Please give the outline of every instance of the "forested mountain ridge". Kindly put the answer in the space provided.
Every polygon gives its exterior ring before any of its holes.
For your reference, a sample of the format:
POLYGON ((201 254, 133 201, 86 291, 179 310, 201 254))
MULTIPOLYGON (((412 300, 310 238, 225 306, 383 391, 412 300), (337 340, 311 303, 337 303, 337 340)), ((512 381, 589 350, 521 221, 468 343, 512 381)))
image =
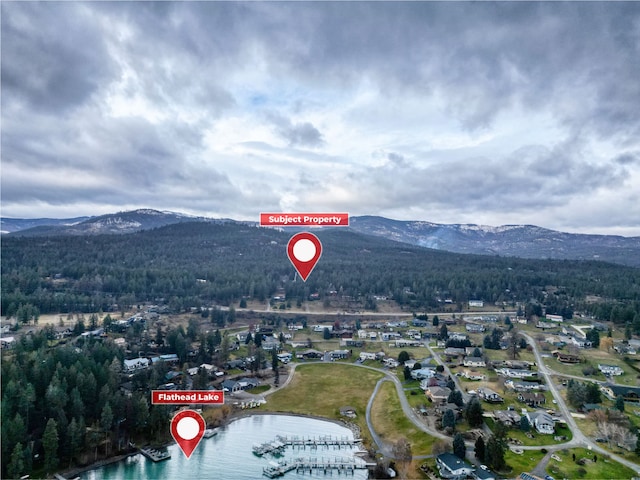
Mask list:
POLYGON ((640 267, 640 237, 627 237, 607 235, 574 234, 551 230, 532 225, 506 225, 495 227, 472 224, 437 224, 428 222, 391 220, 383 217, 368 216, 350 218, 350 227, 358 232, 382 237, 420 246, 460 253, 471 253, 485 255, 515 256, 525 258, 547 258, 589 260, 600 260, 632 266, 640 267))
MULTIPOLYGON (((640 237, 628 237, 605 235, 574 234, 551 230, 532 225, 505 225, 496 227, 470 224, 439 224, 421 221, 399 221, 376 216, 358 216, 350 218, 350 229, 363 234, 377 236, 418 246, 459 253, 471 253, 485 255, 515 256, 525 258, 544 258, 598 260, 640 267, 640 237)), ((2 231, 21 236, 79 235, 91 235, 115 233, 131 233, 178 223, 201 221, 216 223, 242 223, 255 226, 257 222, 242 222, 229 219, 217 219, 189 216, 180 213, 147 209, 133 210, 94 217, 83 217, 72 219, 2 219, 2 231)))
POLYGON ((601 317, 619 316, 632 321, 636 312, 640 312, 640 269, 592 261, 529 260, 512 257, 496 257, 453 253, 412 246, 343 229, 324 229, 316 232, 323 244, 322 257, 306 283, 294 280, 295 274, 285 252, 290 233, 238 223, 215 224, 202 222, 189 222, 123 235, 59 236, 43 237, 4 237, 2 244, 2 313, 11 315, 23 304, 33 304, 43 313, 107 311, 145 301, 163 301, 176 311, 195 306, 236 302, 244 297, 266 300, 283 287, 289 300, 296 302, 306 301, 311 293, 319 293, 321 301, 333 295, 350 298, 367 308, 375 308, 375 296, 386 296, 406 308, 416 310, 438 310, 446 299, 460 306, 470 299, 482 299, 488 302, 541 302, 549 313, 579 309, 596 313, 601 317), (595 304, 585 302, 587 296, 595 296, 603 300, 595 304))

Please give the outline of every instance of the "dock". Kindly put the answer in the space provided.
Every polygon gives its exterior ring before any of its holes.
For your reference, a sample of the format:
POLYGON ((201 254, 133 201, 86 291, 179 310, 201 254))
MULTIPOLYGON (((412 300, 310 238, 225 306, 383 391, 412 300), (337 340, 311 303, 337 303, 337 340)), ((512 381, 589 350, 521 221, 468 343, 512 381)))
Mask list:
POLYGON ((306 474, 304 473, 314 474, 321 473, 334 475, 333 473, 349 475, 355 475, 355 470, 368 469, 368 464, 361 462, 357 462, 352 458, 336 457, 332 459, 323 457, 321 458, 297 458, 292 461, 271 462, 271 466, 263 468, 263 475, 269 478, 276 478, 285 475, 287 472, 295 470, 297 474, 306 474))
POLYGON ((288 447, 293 447, 297 449, 304 449, 309 448, 313 450, 320 448, 328 449, 332 447, 337 450, 346 447, 353 447, 361 443, 361 439, 351 439, 345 436, 343 437, 321 436, 306 437, 292 436, 293 437, 277 435, 275 440, 268 442, 253 446, 253 453, 258 456, 262 456, 266 454, 278 455, 282 455, 283 451, 288 447))
POLYGON ((144 448, 141 448, 140 451, 145 457, 155 462, 159 462, 171 458, 171 455, 169 451, 165 449, 160 450, 155 448, 148 447, 144 448))

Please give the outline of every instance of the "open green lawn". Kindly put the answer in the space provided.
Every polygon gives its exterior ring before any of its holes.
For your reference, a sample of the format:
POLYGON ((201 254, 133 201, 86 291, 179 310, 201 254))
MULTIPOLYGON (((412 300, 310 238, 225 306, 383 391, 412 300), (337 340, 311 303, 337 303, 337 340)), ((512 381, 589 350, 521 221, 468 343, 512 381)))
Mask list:
POLYGON ((294 413, 321 416, 333 419, 341 419, 339 408, 345 406, 351 406, 356 409, 357 417, 353 421, 359 425, 364 437, 370 440, 365 418, 366 406, 377 381, 384 375, 378 372, 341 363, 319 363, 317 364, 299 365, 289 386, 274 393, 267 398, 267 403, 260 408, 267 411, 294 413))
POLYGON ((436 439, 419 429, 405 416, 399 401, 395 387, 391 382, 385 382, 381 387, 374 401, 372 408, 372 420, 375 430, 383 440, 390 443, 394 442, 403 437, 407 439, 411 445, 413 455, 423 455, 430 454, 433 444, 436 439))
POLYGON ((562 461, 552 459, 548 465, 547 470, 550 474, 556 478, 581 479, 609 479, 613 480, 624 479, 630 479, 636 475, 636 472, 612 460, 609 460, 584 448, 565 449, 555 453, 562 461), (581 466, 573 461, 574 453, 577 461, 581 459, 585 459, 585 465, 581 466))
POLYGON ((514 478, 523 472, 531 472, 542 459, 545 454, 538 450, 527 450, 522 454, 516 454, 509 450, 505 454, 505 460, 508 466, 511 467, 512 474, 509 478, 514 478))
MULTIPOLYGON (((521 441, 525 446, 534 445, 554 445, 566 442, 572 439, 572 434, 569 428, 560 428, 556 425, 556 431, 555 435, 550 435, 537 433, 532 427, 529 433, 535 438, 531 439, 523 431, 518 428, 512 428, 508 430, 508 437, 521 441), (566 436, 567 440, 555 441, 554 436, 566 436)), ((490 429, 493 431, 494 427, 494 420, 490 418, 485 418, 485 420, 490 429)))

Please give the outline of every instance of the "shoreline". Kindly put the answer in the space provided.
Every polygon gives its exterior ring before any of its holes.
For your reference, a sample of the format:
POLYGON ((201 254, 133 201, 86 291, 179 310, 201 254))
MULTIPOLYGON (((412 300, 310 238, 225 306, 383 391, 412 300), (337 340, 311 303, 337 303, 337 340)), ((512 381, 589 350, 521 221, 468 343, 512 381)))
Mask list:
MULTIPOLYGON (((325 421, 333 423, 349 429, 354 436, 354 439, 360 438, 360 428, 355 424, 338 419, 333 419, 325 417, 295 413, 264 411, 248 411, 244 410, 233 414, 228 417, 219 428, 224 428, 236 421, 245 418, 256 415, 264 416, 265 415, 272 415, 307 418, 325 421)), ((66 479, 74 478, 80 475, 100 468, 108 465, 120 462, 130 457, 137 455, 142 455, 138 448, 135 451, 106 458, 85 466, 78 467, 59 472, 66 479)), ((161 445, 166 448, 176 443, 174 440, 161 445)))

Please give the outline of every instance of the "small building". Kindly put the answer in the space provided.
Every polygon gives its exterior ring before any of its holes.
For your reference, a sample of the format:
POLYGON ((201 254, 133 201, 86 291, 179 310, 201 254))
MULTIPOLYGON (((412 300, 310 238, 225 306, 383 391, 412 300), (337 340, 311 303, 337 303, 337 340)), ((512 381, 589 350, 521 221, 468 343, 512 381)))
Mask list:
POLYGON ((539 433, 544 434, 553 434, 555 431, 555 424, 553 419, 548 413, 541 411, 536 411, 532 412, 528 412, 525 414, 530 423, 539 433))
POLYGON ((434 377, 435 375, 435 371, 434 369, 425 367, 425 368, 416 369, 411 371, 411 377, 416 380, 422 380, 434 377))
POLYGON ((469 463, 462 459, 451 453, 444 453, 436 456, 436 463, 441 477, 447 479, 464 479, 474 471, 474 468, 469 463))
POLYGON ((334 350, 329 353, 330 357, 332 360, 345 359, 349 358, 351 354, 350 350, 334 350))
POLYGON ((425 391, 425 395, 434 403, 445 403, 452 391, 447 387, 432 386, 434 387, 428 387, 425 391))
POLYGON ((372 360, 376 360, 377 358, 377 354, 372 352, 361 352, 359 356, 359 357, 361 361, 372 360))
POLYGON ((470 333, 482 333, 486 330, 485 326, 481 324, 467 323, 465 327, 466 331, 470 333))
POLYGON ((517 397, 519 401, 533 407, 539 406, 545 403, 546 401, 544 394, 536 392, 520 392, 517 397))
POLYGON ((486 362, 480 357, 466 357, 463 362, 464 367, 486 367, 486 362))
POLYGON ((623 374, 624 370, 620 367, 616 365, 615 365, 598 364, 598 367, 601 372, 606 376, 618 376, 623 374))
POLYGON ((470 300, 468 301, 468 305, 469 307, 473 307, 482 308, 484 305, 484 301, 482 300, 470 300))
POLYGON ((564 320, 562 315, 558 315, 548 314, 546 315, 546 319, 552 322, 560 323, 564 322, 562 321, 564 320))
POLYGON ((513 410, 498 410, 493 412, 494 419, 500 421, 504 424, 510 426, 518 426, 521 419, 521 416, 513 410))
POLYGON ((557 360, 562 363, 575 364, 579 363, 581 362, 581 358, 579 356, 560 352, 553 352, 553 355, 556 356, 557 360))
POLYGON ((497 480, 498 476, 492 471, 491 470, 480 467, 475 470, 472 474, 473 479, 478 480, 497 480))
POLYGON ((125 372, 132 372, 141 370, 145 369, 149 367, 150 363, 149 359, 140 357, 141 358, 137 358, 129 360, 124 359, 124 368, 125 372))
POLYGON ((4 337, 0 338, 0 348, 4 349, 8 349, 13 347, 15 344, 15 337, 11 336, 7 336, 9 337, 4 337))
POLYGON ((491 389, 484 387, 486 388, 478 388, 477 393, 480 398, 489 403, 501 403, 505 400, 498 394, 491 389))
POLYGON ((396 368, 399 366, 399 362, 394 358, 391 357, 383 359, 383 363, 384 365, 389 368, 396 368))

